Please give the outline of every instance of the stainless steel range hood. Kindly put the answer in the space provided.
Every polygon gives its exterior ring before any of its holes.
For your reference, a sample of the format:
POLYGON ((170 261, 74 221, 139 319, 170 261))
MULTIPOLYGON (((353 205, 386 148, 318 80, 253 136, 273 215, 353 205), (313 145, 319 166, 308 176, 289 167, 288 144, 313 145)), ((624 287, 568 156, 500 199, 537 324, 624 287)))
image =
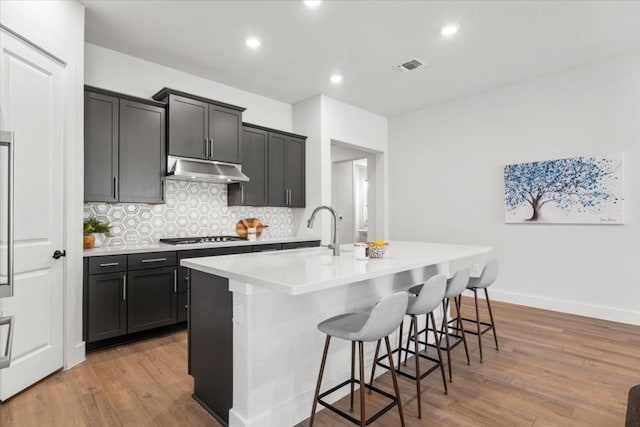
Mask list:
POLYGON ((172 156, 168 156, 167 179, 180 179, 196 181, 201 181, 221 183, 228 183, 249 181, 249 178, 241 172, 240 165, 220 162, 194 159, 172 156))

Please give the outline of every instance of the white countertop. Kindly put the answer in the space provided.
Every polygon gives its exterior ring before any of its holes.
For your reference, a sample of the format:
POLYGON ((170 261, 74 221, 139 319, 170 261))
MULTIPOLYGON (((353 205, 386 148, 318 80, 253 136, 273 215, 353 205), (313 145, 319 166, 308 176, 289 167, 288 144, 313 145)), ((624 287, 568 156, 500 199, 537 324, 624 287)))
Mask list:
POLYGON ((182 260, 181 265, 192 269, 258 286, 292 295, 297 295, 331 288, 365 280, 490 252, 492 247, 416 242, 392 241, 384 257, 379 259, 357 260, 353 258, 353 245, 341 245, 341 256, 335 257, 332 251, 325 247, 273 252, 218 256, 182 260))
POLYGON ((139 245, 131 245, 103 246, 98 248, 86 249, 82 252, 84 257, 128 254, 150 252, 174 251, 198 249, 217 248, 266 244, 289 243, 312 241, 320 241, 319 237, 308 236, 306 237, 264 238, 259 238, 255 241, 250 241, 246 240, 208 243, 200 243, 173 245, 162 243, 139 245))

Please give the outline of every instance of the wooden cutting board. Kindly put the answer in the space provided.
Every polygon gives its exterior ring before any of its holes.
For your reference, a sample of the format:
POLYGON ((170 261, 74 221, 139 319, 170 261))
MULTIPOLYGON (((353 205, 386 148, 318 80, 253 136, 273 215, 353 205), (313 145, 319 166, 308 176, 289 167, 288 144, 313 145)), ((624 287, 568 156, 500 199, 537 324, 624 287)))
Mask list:
POLYGON ((245 218, 237 222, 236 227, 236 231, 238 236, 242 238, 247 238, 248 232, 248 228, 256 228, 256 236, 260 237, 264 229, 268 227, 268 225, 263 225, 258 218, 245 218))

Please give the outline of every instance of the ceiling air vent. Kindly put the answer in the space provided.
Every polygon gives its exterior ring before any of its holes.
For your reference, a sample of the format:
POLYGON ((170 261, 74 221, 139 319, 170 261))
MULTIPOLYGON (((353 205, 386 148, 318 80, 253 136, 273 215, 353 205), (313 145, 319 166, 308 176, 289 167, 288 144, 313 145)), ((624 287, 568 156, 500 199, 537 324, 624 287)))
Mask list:
POLYGON ((396 66, 396 70, 397 69, 404 72, 413 71, 425 65, 425 64, 422 60, 415 58, 396 66))

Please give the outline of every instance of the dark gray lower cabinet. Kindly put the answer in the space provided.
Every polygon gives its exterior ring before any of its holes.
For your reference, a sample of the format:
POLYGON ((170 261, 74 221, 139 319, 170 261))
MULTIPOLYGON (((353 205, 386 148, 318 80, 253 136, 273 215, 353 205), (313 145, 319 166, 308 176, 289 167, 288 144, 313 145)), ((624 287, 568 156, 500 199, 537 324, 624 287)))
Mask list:
POLYGON ((88 307, 88 322, 87 329, 88 337, 87 341, 91 342, 123 335, 127 332, 127 308, 125 297, 126 272, 112 273, 95 275, 89 276, 88 281, 87 297, 88 307))
POLYGON ((127 308, 128 314, 127 331, 131 333, 173 324, 177 322, 176 298, 177 290, 177 267, 165 267, 145 270, 129 271, 127 289, 127 308))

